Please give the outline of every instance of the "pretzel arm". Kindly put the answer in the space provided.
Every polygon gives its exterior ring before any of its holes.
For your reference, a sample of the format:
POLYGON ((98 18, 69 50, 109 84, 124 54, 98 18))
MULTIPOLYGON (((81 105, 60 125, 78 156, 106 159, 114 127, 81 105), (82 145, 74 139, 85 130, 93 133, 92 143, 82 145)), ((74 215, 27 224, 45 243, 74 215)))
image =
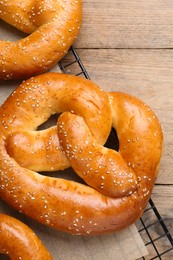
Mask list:
POLYGON ((50 260, 53 258, 52 257, 40 240, 32 230, 26 225, 13 217, 9 216, 5 214, 0 214, 0 242, 1 240, 0 247, 0 253, 5 254, 7 254, 12 260, 23 259, 34 260, 32 259, 39 260, 41 259, 46 260, 50 260))

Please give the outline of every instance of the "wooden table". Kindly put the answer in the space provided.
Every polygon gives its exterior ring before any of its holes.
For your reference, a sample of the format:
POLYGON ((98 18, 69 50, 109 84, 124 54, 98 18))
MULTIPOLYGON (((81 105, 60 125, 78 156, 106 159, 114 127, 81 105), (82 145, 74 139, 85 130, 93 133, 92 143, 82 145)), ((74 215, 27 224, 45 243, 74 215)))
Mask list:
POLYGON ((75 44, 78 53, 82 61, 92 80, 107 90, 115 90, 124 91, 133 94, 142 99, 155 111, 162 125, 164 133, 164 146, 159 175, 154 189, 152 198, 171 233, 173 236, 173 48, 173 0, 121 0, 84 0, 83 5, 83 25, 79 36, 75 44))

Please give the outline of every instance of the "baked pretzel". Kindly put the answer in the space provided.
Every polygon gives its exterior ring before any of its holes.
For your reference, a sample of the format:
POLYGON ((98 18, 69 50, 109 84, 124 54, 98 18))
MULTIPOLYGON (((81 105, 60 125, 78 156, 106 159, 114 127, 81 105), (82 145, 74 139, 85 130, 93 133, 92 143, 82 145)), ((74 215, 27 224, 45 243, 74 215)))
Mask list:
POLYGON ((40 240, 32 230, 26 225, 13 217, 9 216, 5 214, 0 214, 0 254, 5 254, 7 255, 13 260, 25 259, 30 260, 36 259, 37 260, 47 260, 52 259, 51 255, 50 254, 40 240))
POLYGON ((16 42, 0 41, 0 79, 20 79, 28 78, 31 76, 45 72, 58 62, 66 53, 77 37, 81 25, 82 7, 81 0, 74 1, 72 0, 38 0, 34 1, 28 0, 2 0, 0 3, 0 18, 28 35, 28 36, 16 42))
POLYGON ((78 235, 92 235, 112 232, 124 228, 133 223, 141 216, 150 196, 157 175, 162 149, 162 130, 158 120, 150 108, 136 98, 122 93, 107 93, 103 91, 92 82, 75 76, 52 73, 48 73, 30 79, 22 83, 3 104, 0 109, 0 116, 1 120, 0 127, 0 197, 16 209, 42 223, 55 228, 78 235), (41 171, 62 169, 70 165, 73 167, 76 172, 88 185, 60 178, 54 178, 37 174, 34 169, 41 171), (119 141, 119 152, 103 147, 109 135, 112 126, 116 129, 119 141), (51 114, 62 113, 58 119, 58 128, 54 127, 41 131, 35 131, 37 127, 49 118, 51 114), (31 163, 31 170, 25 167, 31 163), (26 150, 28 159, 23 155, 26 150), (46 161, 42 168, 42 161, 46 161), (60 160, 62 155, 62 166, 60 160))

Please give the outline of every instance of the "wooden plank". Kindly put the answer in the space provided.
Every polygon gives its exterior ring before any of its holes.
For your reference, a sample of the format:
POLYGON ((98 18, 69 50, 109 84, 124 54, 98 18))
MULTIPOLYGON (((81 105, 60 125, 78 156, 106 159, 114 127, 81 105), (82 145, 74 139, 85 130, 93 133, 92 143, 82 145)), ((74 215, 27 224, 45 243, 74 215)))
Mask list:
MULTIPOLYGON (((164 133, 164 147, 159 176, 156 183, 167 184, 173 184, 173 176, 172 172, 173 166, 172 154, 173 138, 172 124, 173 120, 173 87, 172 89, 173 81, 173 50, 141 50, 135 49, 131 50, 129 49, 125 50, 104 49, 100 50, 90 49, 78 49, 77 51, 84 65, 92 80, 102 87, 105 91, 123 91, 136 96, 141 99, 149 105, 150 105, 157 115, 162 125, 164 133)), ((80 72, 79 65, 75 63, 67 68, 67 73, 76 74, 80 72)), ((67 64, 74 60, 73 56, 69 54, 64 58, 64 64, 67 64)))
POLYGON ((152 196, 152 198, 158 210, 161 215, 166 221, 170 223, 169 228, 173 236, 173 213, 172 215, 173 209, 173 185, 155 185, 152 196))
POLYGON ((76 43, 76 46, 82 48, 171 48, 173 45, 173 0, 152 0, 148 1, 144 0, 95 0, 83 0, 83 22, 79 38, 76 43))

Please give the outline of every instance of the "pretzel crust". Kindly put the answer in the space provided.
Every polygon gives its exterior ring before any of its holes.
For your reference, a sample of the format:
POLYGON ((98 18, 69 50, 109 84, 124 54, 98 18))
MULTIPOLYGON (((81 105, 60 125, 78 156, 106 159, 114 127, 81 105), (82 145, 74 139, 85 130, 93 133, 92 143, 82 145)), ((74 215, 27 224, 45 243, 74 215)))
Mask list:
POLYGON ((68 111, 84 117, 91 130, 93 135, 96 136, 99 143, 104 144, 108 137, 112 123, 111 110, 108 97, 96 84, 84 79, 78 79, 77 77, 55 73, 49 73, 32 78, 24 82, 18 88, 7 100, 0 108, 0 117, 2 120, 0 128, 2 133, 4 133, 6 137, 6 147, 9 154, 22 166, 29 169, 39 171, 48 171, 64 169, 69 167, 69 162, 65 156, 57 135, 57 128, 54 126, 42 131, 35 131, 39 125, 43 124, 52 114, 57 114, 68 111), (104 126, 100 129, 101 124, 104 126))
POLYGON ((52 257, 40 240, 30 228, 26 225, 13 217, 9 216, 5 214, 0 214, 0 252, 2 254, 7 254, 12 260, 23 259, 34 260, 32 259, 41 260, 39 259, 47 260, 52 259, 52 257))
MULTIPOLYGON (((0 128, 0 163, 1 171, 0 178, 1 186, 0 195, 2 199, 18 210, 40 222, 58 229, 78 235, 93 235, 111 232, 124 228, 135 222, 141 215, 149 199, 157 175, 162 149, 162 132, 160 124, 154 113, 141 101, 127 94, 115 92, 110 94, 102 91, 92 82, 75 76, 48 73, 23 82, 0 108, 1 123, 0 128), (37 156, 40 152, 34 154, 35 162, 32 166, 32 170, 24 168, 24 162, 20 163, 20 159, 23 155, 22 148, 20 151, 20 138, 16 139, 22 128, 22 142, 32 152, 33 146, 30 140, 36 127, 45 121, 51 114, 63 112, 58 119, 58 131, 60 151, 69 163, 85 182, 89 183, 96 178, 96 185, 92 187, 72 181, 59 178, 53 178, 41 175, 33 171, 37 163, 37 156), (116 129, 120 145, 119 152, 111 152, 101 145, 105 143, 112 127, 116 129), (114 168, 119 166, 116 161, 110 160, 109 153, 115 154, 119 162, 123 161, 124 167, 120 166, 121 171, 115 174, 114 168), (109 189, 108 178, 112 178, 111 188, 113 193, 108 195, 109 189), (99 165, 104 166, 104 171, 98 172, 99 165), (10 149, 10 142, 14 148, 11 156, 10 149), (83 158, 83 165, 78 162, 83 158), (8 137, 11 139, 8 145, 8 137)), ((50 158, 56 154, 55 145, 48 148, 50 158)))
POLYGON ((70 0, 65 1, 61 0, 54 0, 50 1, 46 0, 35 0, 37 1, 29 0, 28 1, 22 0, 2 0, 0 4, 1 5, 0 18, 15 27, 29 35, 22 39, 15 42, 4 41, 0 40, 0 80, 5 79, 24 79, 44 72, 53 67, 66 53, 77 37, 80 29, 82 16, 82 5, 81 0, 74 1, 70 0))

